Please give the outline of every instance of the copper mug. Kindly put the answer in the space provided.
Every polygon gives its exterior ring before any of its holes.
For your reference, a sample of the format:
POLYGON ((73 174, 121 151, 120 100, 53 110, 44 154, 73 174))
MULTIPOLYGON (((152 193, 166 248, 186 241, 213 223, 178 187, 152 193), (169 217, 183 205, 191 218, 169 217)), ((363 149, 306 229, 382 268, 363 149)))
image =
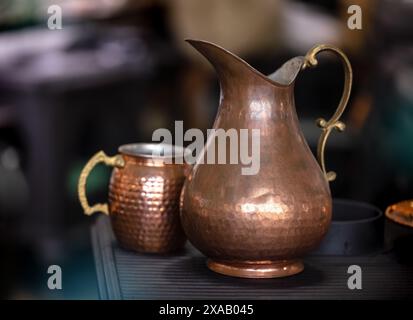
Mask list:
POLYGON ((184 246, 186 238, 181 226, 179 216, 179 198, 185 178, 186 165, 183 160, 184 148, 166 144, 143 144, 138 143, 119 146, 119 154, 112 157, 107 156, 103 151, 99 151, 90 159, 81 172, 78 184, 78 194, 80 202, 86 215, 91 215, 99 211, 110 216, 113 231, 120 245, 125 248, 140 252, 151 253, 166 253, 178 250, 184 246), (86 186, 87 178, 95 166, 101 162, 113 168, 109 186, 109 203, 89 205, 86 195, 86 186), (180 156, 182 161, 176 161, 180 156))

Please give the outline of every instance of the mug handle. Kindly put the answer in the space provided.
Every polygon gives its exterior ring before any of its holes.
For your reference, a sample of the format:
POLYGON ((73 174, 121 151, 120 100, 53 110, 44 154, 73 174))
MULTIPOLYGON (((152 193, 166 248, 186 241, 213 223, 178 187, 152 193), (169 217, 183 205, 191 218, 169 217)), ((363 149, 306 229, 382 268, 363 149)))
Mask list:
POLYGON ((100 163, 103 163, 108 166, 117 167, 124 167, 125 163, 123 157, 120 155, 116 155, 112 157, 107 156, 103 151, 99 151, 89 160, 82 170, 79 177, 78 186, 78 194, 79 200, 84 211, 84 214, 89 216, 96 212, 101 212, 109 216, 109 207, 107 203, 99 203, 92 206, 89 205, 86 194, 86 186, 87 178, 95 166, 100 163))
POLYGON ((333 46, 323 44, 321 45, 317 45, 309 50, 304 58, 302 69, 309 67, 315 67, 318 63, 316 56, 319 52, 326 51, 331 51, 337 55, 341 59, 344 69, 344 87, 340 102, 333 116, 327 121, 322 118, 317 119, 316 123, 322 130, 318 143, 317 152, 317 159, 324 174, 328 182, 336 179, 336 173, 332 171, 327 172, 326 170, 324 156, 326 142, 332 130, 335 129, 340 132, 344 132, 346 125, 342 122, 339 119, 343 113, 347 105, 351 91, 353 74, 351 65, 346 55, 339 49, 333 46))

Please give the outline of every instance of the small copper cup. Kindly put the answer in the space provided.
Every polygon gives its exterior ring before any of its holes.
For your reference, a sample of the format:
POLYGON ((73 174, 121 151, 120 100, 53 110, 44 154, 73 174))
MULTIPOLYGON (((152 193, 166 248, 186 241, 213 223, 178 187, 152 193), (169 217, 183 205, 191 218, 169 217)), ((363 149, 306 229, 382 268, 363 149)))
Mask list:
POLYGON ((113 231, 120 245, 125 248, 140 252, 151 253, 168 253, 182 248, 187 240, 180 223, 179 212, 179 199, 185 178, 185 173, 187 169, 184 159, 184 152, 188 151, 182 147, 165 144, 151 144, 139 143, 120 146, 118 150, 119 154, 112 157, 107 156, 103 151, 99 151, 90 159, 81 172, 78 184, 78 194, 80 202, 86 215, 91 215, 96 212, 101 212, 110 216, 113 231), (109 186, 109 204, 96 204, 90 207, 86 195, 86 185, 87 177, 95 166, 100 163, 114 167, 109 186))

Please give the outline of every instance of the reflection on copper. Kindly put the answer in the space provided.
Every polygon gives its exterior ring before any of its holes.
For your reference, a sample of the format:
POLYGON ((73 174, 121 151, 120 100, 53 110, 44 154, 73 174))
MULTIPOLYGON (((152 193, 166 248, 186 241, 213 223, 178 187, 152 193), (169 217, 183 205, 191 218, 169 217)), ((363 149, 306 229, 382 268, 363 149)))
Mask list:
MULTIPOLYGON (((174 251, 182 248, 187 240, 181 226, 179 215, 179 198, 188 169, 186 164, 179 164, 171 162, 167 157, 150 155, 150 149, 158 149, 163 147, 157 144, 132 144, 119 147, 120 154, 113 157, 109 157, 101 151, 91 158, 82 171, 79 180, 78 188, 80 201, 86 215, 90 215, 96 212, 101 212, 110 216, 113 231, 120 245, 124 248, 140 252, 157 253, 165 253, 174 251), (113 167, 109 188, 109 204, 96 204, 90 207, 86 195, 86 180, 94 166, 102 162, 113 167)), ((177 148, 170 145, 166 145, 170 148, 177 148)))
POLYGON ((395 222, 406 226, 413 227, 413 200, 407 200, 395 204, 388 207, 385 213, 386 217, 395 222))
MULTIPOLYGON (((318 245, 328 230, 331 218, 332 202, 328 181, 304 139, 295 110, 293 86, 295 77, 301 69, 304 62, 304 57, 292 59, 271 80, 248 65, 244 61, 225 50, 208 42, 190 40, 191 44, 213 64, 219 77, 221 88, 220 106, 213 129, 260 129, 260 171, 255 175, 241 175, 242 164, 211 165, 197 162, 185 183, 181 198, 181 221, 186 234, 193 245, 208 257, 208 267, 215 272, 238 277, 263 278, 288 276, 303 271, 303 264, 299 258, 318 245), (275 77, 284 84, 276 84, 275 77)), ((345 98, 335 119, 339 117, 346 103, 345 98)), ((352 85, 346 82, 346 90, 350 89, 352 85)))

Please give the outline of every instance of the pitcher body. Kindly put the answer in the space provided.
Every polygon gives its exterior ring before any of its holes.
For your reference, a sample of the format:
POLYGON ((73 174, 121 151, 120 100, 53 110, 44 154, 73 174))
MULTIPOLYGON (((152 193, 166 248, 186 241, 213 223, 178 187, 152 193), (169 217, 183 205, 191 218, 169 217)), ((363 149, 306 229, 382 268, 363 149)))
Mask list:
MULTIPOLYGON (((301 131, 294 103, 294 79, 308 60, 304 57, 295 58, 286 63, 279 71, 267 78, 231 53, 211 43, 200 41, 191 41, 192 45, 213 64, 220 80, 221 94, 219 109, 213 128, 226 130, 259 129, 259 170, 254 174, 242 174, 243 163, 210 164, 198 161, 186 181, 181 196, 181 222, 187 236, 193 245, 208 257, 208 266, 212 270, 226 275, 257 278, 280 277, 294 274, 303 271, 302 256, 317 246, 325 235, 330 224, 332 211, 332 200, 328 183, 329 175, 324 170, 324 164, 320 167, 312 153, 301 131)), ((323 122, 331 126, 324 128, 323 149, 325 140, 333 127, 338 128, 337 122, 323 122)), ((210 139, 204 148, 206 153, 213 147, 210 139)))

